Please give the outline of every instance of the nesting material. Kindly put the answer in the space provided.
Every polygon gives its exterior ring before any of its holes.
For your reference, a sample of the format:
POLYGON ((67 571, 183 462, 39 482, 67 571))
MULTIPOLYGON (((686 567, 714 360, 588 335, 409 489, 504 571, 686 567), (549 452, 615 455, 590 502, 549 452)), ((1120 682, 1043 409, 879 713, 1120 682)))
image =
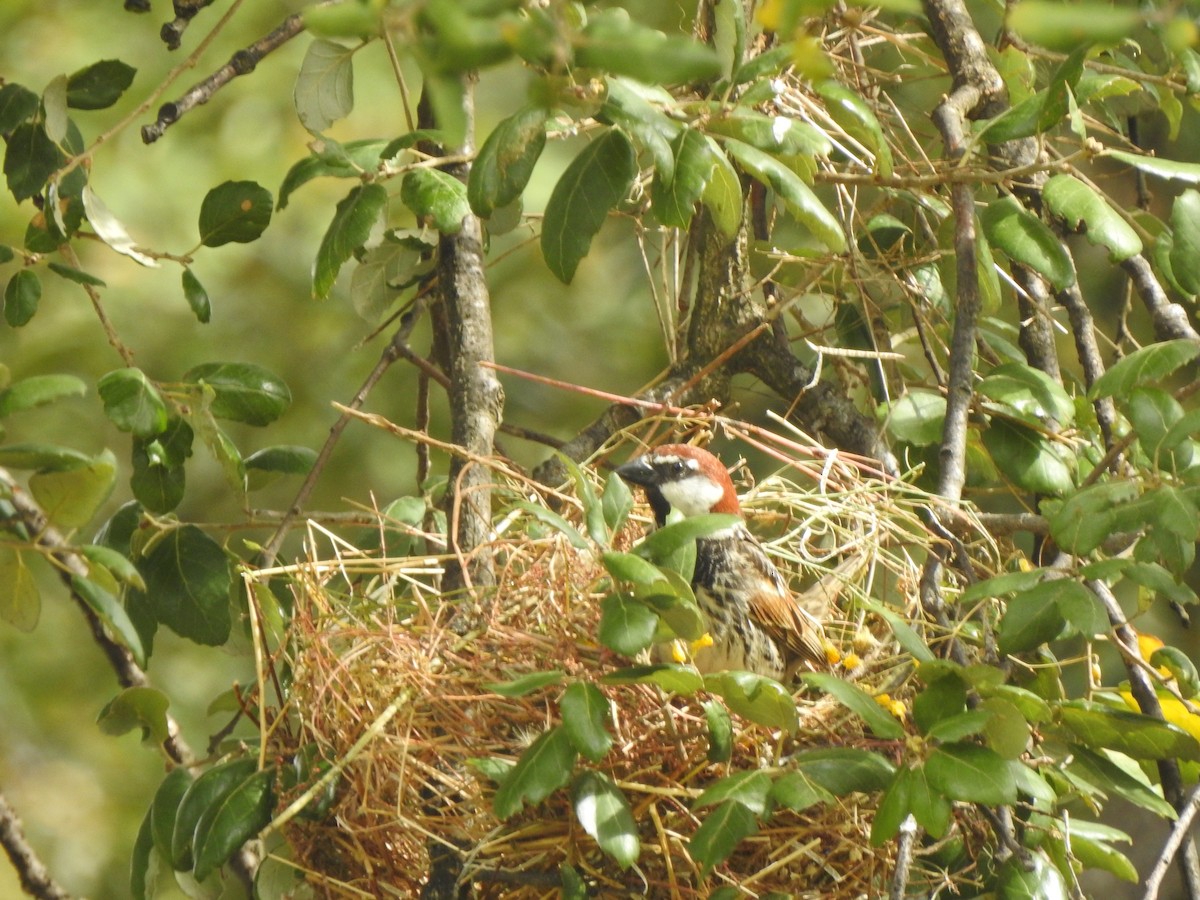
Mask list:
MULTIPOLYGON (((462 636, 447 628, 454 608, 437 597, 441 557, 376 558, 313 533, 307 560, 289 568, 297 606, 287 659, 293 674, 286 728, 276 728, 274 752, 285 758, 314 743, 327 761, 344 763, 333 806, 323 820, 293 819, 286 832, 295 861, 322 895, 342 897, 418 896, 431 871, 431 851, 452 850, 470 897, 559 897, 561 865, 571 865, 597 896, 705 897, 722 885, 740 885, 749 897, 780 890, 795 897, 850 898, 884 894, 892 869, 891 846, 869 846, 873 799, 855 795, 799 813, 777 810, 725 863, 706 873, 689 857, 687 842, 709 810, 692 808, 702 789, 726 774, 765 767, 786 768, 790 753, 826 745, 881 747, 842 706, 816 693, 799 693, 800 732, 789 738, 734 717, 735 745, 729 763, 709 763, 703 694, 683 699, 644 685, 601 686, 613 709, 613 750, 595 766, 626 793, 643 847, 637 864, 624 872, 577 823, 567 788, 503 822, 491 810, 496 786, 478 760, 514 762, 536 737, 558 722, 562 685, 579 678, 591 682, 628 662, 595 642, 606 576, 596 557, 572 546, 562 534, 520 511, 508 514, 489 549, 499 578, 484 628, 462 636), (563 672, 562 681, 517 698, 501 696, 486 686, 549 670, 563 672)), ((874 595, 899 611, 910 610, 926 536, 916 514, 919 496, 852 474, 823 487, 771 478, 750 493, 747 514, 801 590, 853 552, 866 562, 828 614, 830 635, 845 655, 863 658, 851 676, 869 693, 885 692, 903 704, 908 667, 885 628, 856 601, 874 595)), ((646 519, 634 518, 617 541, 626 548, 646 529, 646 519)))

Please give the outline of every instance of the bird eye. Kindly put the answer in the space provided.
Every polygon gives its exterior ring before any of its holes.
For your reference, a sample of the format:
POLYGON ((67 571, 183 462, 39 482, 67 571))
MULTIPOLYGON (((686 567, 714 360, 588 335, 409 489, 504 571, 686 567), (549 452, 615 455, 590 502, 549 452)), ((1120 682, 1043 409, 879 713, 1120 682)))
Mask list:
POLYGON ((680 460, 675 460, 671 466, 671 471, 672 475, 680 476, 686 473, 687 468, 684 462, 680 460))

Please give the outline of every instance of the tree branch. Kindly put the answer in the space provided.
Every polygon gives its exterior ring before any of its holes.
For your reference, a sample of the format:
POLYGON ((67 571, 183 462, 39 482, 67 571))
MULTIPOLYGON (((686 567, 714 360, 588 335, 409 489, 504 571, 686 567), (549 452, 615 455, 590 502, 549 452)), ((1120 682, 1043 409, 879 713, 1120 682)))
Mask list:
POLYGON ((228 62, 207 78, 190 88, 176 101, 163 104, 159 109, 156 122, 142 127, 141 131, 143 142, 149 144, 159 139, 167 129, 193 108, 205 104, 223 87, 235 78, 252 72, 262 59, 305 29, 302 15, 294 14, 286 19, 275 29, 264 37, 233 54, 228 62))
POLYGON ((1135 290, 1151 315, 1156 338, 1161 341, 1182 338, 1200 341, 1200 335, 1190 322, 1186 309, 1181 305, 1170 301, 1145 257, 1140 254, 1122 261, 1121 266, 1130 278, 1135 290))
POLYGON ((43 900, 68 900, 72 896, 57 884, 35 851, 26 840, 20 820, 1 792, 0 795, 0 842, 18 875, 22 889, 31 896, 43 900))

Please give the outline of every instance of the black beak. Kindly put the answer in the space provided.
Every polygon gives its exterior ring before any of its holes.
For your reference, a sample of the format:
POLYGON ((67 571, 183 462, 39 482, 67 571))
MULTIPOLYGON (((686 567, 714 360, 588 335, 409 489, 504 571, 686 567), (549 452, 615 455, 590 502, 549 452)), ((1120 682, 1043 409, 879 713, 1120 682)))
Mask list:
POLYGON ((657 474, 651 465, 646 460, 646 456, 640 456, 615 469, 617 475, 630 484, 646 487, 653 486, 657 480, 657 474))

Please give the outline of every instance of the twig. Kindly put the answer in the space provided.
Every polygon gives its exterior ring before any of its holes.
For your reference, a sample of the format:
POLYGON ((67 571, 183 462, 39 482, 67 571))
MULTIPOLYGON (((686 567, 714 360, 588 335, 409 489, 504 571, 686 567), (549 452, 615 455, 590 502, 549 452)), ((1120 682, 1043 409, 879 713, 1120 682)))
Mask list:
MULTIPOLYGON (((128 648, 109 635, 99 617, 73 586, 73 577, 88 577, 88 565, 67 540, 50 522, 39 506, 13 478, 6 469, 0 468, 0 484, 21 521, 38 547, 42 548, 56 567, 62 580, 89 624, 95 640, 107 657, 122 687, 144 686, 148 684, 147 675, 134 659, 128 648)), ((163 743, 163 749, 173 762, 180 765, 194 765, 195 756, 179 733, 179 726, 171 715, 167 714, 168 736, 163 743)))
POLYGON ((1196 814, 1200 809, 1200 785, 1189 792, 1185 805, 1179 811, 1179 815, 1157 860, 1153 869, 1145 880, 1145 889, 1141 900, 1156 900, 1163 879, 1184 840, 1188 838, 1190 826, 1196 814))
POLYGON ((904 819, 899 828, 899 837, 897 842, 896 861, 889 892, 889 900, 904 900, 907 894, 908 878, 911 865, 916 835, 918 830, 915 818, 910 814, 904 819))
MULTIPOLYGON (((1127 621, 1123 611, 1108 585, 1099 580, 1087 580, 1084 584, 1100 601, 1108 616, 1118 648, 1122 650, 1123 657, 1132 654, 1137 646, 1137 635, 1127 621)), ((1142 714, 1164 721, 1163 711, 1153 684, 1144 669, 1125 660, 1132 695, 1142 714)), ((1157 764, 1164 797, 1181 814, 1188 800, 1184 794, 1182 778, 1178 762, 1174 759, 1160 759, 1157 764)), ((1200 900, 1200 858, 1194 841, 1185 833, 1182 856, 1178 860, 1189 900, 1200 900)))
MULTIPOLYGON (((111 322, 101 301, 100 295, 96 287, 87 283, 82 283, 81 286, 87 295, 100 322, 102 328, 109 343, 119 355, 126 366, 131 367, 135 366, 134 356, 131 350, 123 343, 111 322)), ((67 264, 77 269, 81 268, 80 262, 71 243, 64 243, 59 250, 67 264)))
POLYGON ((26 840, 19 817, 0 792, 0 842, 18 875, 22 889, 31 896, 43 900, 68 900, 72 896, 57 884, 35 851, 26 840))
POLYGON ((144 143, 149 144, 159 139, 171 125, 192 109, 209 101, 215 93, 235 78, 252 72, 263 58, 300 33, 305 28, 303 17, 299 14, 294 14, 286 19, 274 30, 250 45, 234 53, 228 62, 207 78, 190 88, 177 101, 165 103, 159 109, 155 123, 143 127, 141 132, 144 143))
MULTIPOLYGON (((1095 335, 1094 320, 1076 281, 1071 287, 1058 292, 1057 299, 1067 310, 1078 356, 1083 370, 1085 385, 1089 389, 1105 370, 1095 335)), ((1097 398, 1093 404, 1106 449, 1111 448, 1114 442, 1115 408, 1110 397, 1097 398)))
POLYGON ((178 49, 183 35, 192 19, 204 8, 211 5, 215 0, 174 0, 173 4, 176 17, 172 22, 164 24, 160 32, 160 37, 171 51, 178 49))
POLYGON ((291 527, 302 512, 334 450, 337 443, 352 417, 349 411, 359 409, 388 368, 404 354, 408 338, 424 308, 423 304, 417 304, 401 318, 401 324, 374 367, 333 426, 313 465, 275 531, 259 555, 259 565, 268 566, 274 562, 291 527))

